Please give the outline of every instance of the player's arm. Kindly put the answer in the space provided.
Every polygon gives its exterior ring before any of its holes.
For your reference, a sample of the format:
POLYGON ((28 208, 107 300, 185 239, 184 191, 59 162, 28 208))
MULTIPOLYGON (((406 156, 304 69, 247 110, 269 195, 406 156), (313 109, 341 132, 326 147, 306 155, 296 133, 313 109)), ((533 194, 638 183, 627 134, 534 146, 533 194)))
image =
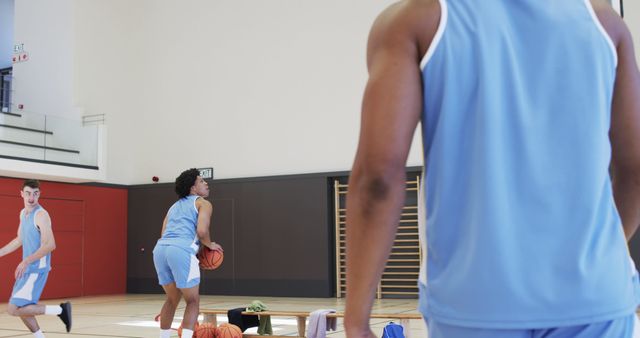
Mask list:
POLYGON ((163 236, 166 229, 166 227, 168 219, 168 212, 163 221, 163 223, 161 233, 161 237, 163 236))
POLYGON ((619 214, 622 220, 625 235, 628 240, 633 236, 640 224, 640 75, 636 61, 632 38, 625 25, 622 35, 617 47, 619 60, 613 100, 610 136, 612 145, 612 177, 614 196, 619 214))
POLYGON ((22 243, 22 241, 20 235, 20 225, 18 228, 17 235, 16 237, 0 249, 0 257, 11 253, 21 247, 22 243))
POLYGON ((415 130, 420 119, 422 107, 422 87, 420 65, 421 54, 415 36, 410 31, 404 2, 390 7, 380 15, 372 27, 368 43, 367 58, 369 77, 362 104, 361 127, 358 147, 349 181, 347 200, 346 237, 347 271, 346 311, 344 324, 348 338, 373 336, 369 326, 369 317, 376 289, 394 240, 405 196, 406 176, 406 162, 415 130))
POLYGON ((196 229, 198 238, 201 244, 213 250, 218 250, 222 251, 222 248, 217 244, 211 241, 210 236, 210 222, 212 215, 213 208, 211 203, 207 200, 203 198, 199 198, 196 202, 196 207, 198 211, 197 229, 196 229))
POLYGON ((624 21, 611 9, 609 5, 600 1, 593 1, 594 8, 599 19, 617 47, 618 63, 613 97, 610 136, 612 149, 611 172, 614 196, 617 208, 622 220, 625 235, 628 240, 633 236, 640 224, 640 81, 640 74, 636 60, 632 37, 624 21))
POLYGON ((25 258, 17 267, 15 273, 15 278, 20 278, 29 265, 37 261, 51 252, 56 248, 55 239, 52 230, 50 217, 46 211, 38 211, 35 216, 35 225, 39 228, 41 239, 40 248, 30 255, 25 258))

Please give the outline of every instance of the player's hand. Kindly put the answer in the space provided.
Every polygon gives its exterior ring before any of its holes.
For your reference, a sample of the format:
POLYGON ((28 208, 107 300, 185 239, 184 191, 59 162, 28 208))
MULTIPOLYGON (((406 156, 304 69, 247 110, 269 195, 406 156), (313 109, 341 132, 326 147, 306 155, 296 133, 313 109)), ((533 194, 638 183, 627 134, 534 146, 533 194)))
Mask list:
POLYGON ((223 251, 222 247, 218 244, 214 242, 211 242, 209 247, 211 250, 218 251, 222 253, 223 251))
POLYGON ((16 280, 22 277, 24 274, 28 265, 25 261, 21 261, 16 268, 15 273, 15 278, 16 280))

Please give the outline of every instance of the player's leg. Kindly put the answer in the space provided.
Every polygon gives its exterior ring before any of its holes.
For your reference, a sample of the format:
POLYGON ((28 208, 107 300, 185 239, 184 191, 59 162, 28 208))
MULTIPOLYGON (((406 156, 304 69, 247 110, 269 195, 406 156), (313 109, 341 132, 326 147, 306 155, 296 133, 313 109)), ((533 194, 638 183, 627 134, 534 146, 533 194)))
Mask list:
POLYGON ((177 288, 181 291, 183 297, 186 302, 186 306, 182 324, 183 329, 182 334, 182 338, 191 338, 199 312, 199 294, 200 272, 198 259, 196 258, 195 253, 188 249, 177 247, 168 247, 167 252, 167 260, 176 283, 177 288))
POLYGON ((21 316, 20 318, 27 328, 31 331, 34 336, 39 338, 44 337, 44 334, 43 334, 35 317, 33 316, 21 316))
POLYGON ((179 304, 181 296, 181 292, 176 286, 174 282, 167 284, 162 286, 164 290, 166 295, 166 299, 161 310, 160 317, 160 326, 162 330, 170 330, 175 314, 176 309, 179 304))
POLYGON ((154 264, 158 277, 159 283, 164 289, 166 295, 166 299, 161 310, 160 317, 160 329, 159 338, 167 338, 171 336, 171 325, 181 296, 180 291, 176 288, 175 281, 171 268, 168 263, 168 258, 167 250, 170 246, 162 245, 156 245, 153 251, 153 256, 154 264))
MULTIPOLYGON (((25 324, 34 334, 38 333, 40 329, 35 316, 40 315, 58 315, 65 325, 68 333, 70 331, 71 325, 71 305, 69 302, 56 306, 38 304, 39 299, 46 283, 48 272, 40 273, 27 273, 15 282, 14 286, 7 310, 10 315, 19 316, 25 324)), ((41 335, 36 335, 36 337, 41 337, 41 335)))
POLYGON ((10 302, 7 309, 9 314, 13 316, 24 317, 33 317, 39 315, 45 315, 45 305, 34 304, 19 306, 10 302))
POLYGON ((194 287, 180 289, 182 293, 185 300, 186 304, 182 325, 183 330, 182 335, 183 338, 190 338, 192 337, 195 326, 199 313, 199 285, 192 286, 194 287))

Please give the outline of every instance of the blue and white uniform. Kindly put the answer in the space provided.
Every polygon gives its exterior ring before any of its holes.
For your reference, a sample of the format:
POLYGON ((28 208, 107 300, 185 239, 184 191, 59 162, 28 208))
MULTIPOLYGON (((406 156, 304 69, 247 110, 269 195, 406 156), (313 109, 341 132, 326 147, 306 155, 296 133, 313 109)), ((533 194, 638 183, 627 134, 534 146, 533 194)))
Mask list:
MULTIPOLYGON (((422 128, 425 168, 422 234, 427 257, 420 276, 420 309, 434 327, 472 328, 459 335, 451 333, 445 337, 479 337, 477 328, 511 330, 582 326, 591 323, 621 320, 633 323, 633 314, 638 304, 638 282, 635 267, 630 258, 621 222, 613 197, 608 169, 611 157, 609 135, 612 98, 617 66, 617 52, 611 40, 597 18, 588 0, 541 1, 537 0, 439 0, 442 10, 439 28, 422 62, 424 93, 422 128)), ((498 333, 490 332, 488 336, 501 337, 498 333)))
MULTIPOLYGON (((10 303, 21 307, 31 304, 35 304, 38 302, 45 285, 51 266, 51 252, 37 261, 30 264, 25 271, 22 277, 15 282, 10 301, 10 303)), ((22 256, 23 260, 38 250, 41 246, 41 235, 40 230, 34 221, 37 214, 42 212, 46 213, 45 209, 38 204, 29 214, 23 209, 20 213, 20 236, 22 243, 23 254, 22 256)))
POLYGON ((195 256, 199 248, 199 242, 196 231, 198 216, 198 211, 196 205, 197 195, 191 195, 180 199, 172 205, 168 212, 166 227, 164 233, 157 243, 153 251, 155 268, 157 272, 160 286, 175 282, 178 288, 189 288, 198 285, 200 281, 199 261, 195 256))

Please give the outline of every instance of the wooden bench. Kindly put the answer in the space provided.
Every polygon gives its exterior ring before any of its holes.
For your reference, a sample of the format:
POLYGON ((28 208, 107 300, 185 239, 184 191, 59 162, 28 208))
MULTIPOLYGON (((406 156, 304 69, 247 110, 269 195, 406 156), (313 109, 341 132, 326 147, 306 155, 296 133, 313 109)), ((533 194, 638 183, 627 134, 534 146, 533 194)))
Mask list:
MULTIPOLYGON (((297 321, 297 326, 298 336, 286 336, 272 335, 268 337, 288 338, 292 338, 296 337, 301 338, 305 337, 306 333, 306 323, 307 319, 310 315, 310 312, 280 311, 246 312, 246 310, 243 315, 266 315, 274 317, 294 317, 297 321)), ((410 319, 422 320, 424 318, 419 314, 395 313, 390 313, 388 314, 371 314, 369 318, 376 319, 382 319, 397 320, 403 327, 405 338, 410 338, 410 319)), ((228 310, 214 309, 201 309, 200 312, 204 317, 204 322, 211 323, 215 326, 217 326, 217 320, 216 316, 220 314, 227 315, 228 310)), ((327 318, 340 318, 344 317, 344 313, 340 312, 327 314, 327 318)), ((261 337, 259 335, 244 334, 245 338, 261 337)))

